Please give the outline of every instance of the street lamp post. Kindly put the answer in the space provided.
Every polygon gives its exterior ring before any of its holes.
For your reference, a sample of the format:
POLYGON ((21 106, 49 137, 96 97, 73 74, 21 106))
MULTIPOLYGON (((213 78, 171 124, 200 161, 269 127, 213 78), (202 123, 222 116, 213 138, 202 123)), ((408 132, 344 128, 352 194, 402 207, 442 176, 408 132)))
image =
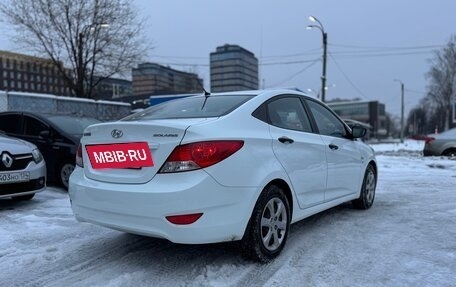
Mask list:
POLYGON ((325 102, 325 95, 326 75, 326 71, 327 51, 327 33, 325 32, 323 24, 315 17, 313 16, 309 16, 309 20, 313 22, 316 22, 320 25, 309 25, 305 28, 307 29, 311 29, 316 28, 320 30, 322 34, 323 44, 323 65, 321 81, 322 81, 321 94, 321 98, 322 102, 325 102))
POLYGON ((401 80, 397 79, 394 79, 394 81, 396 81, 400 83, 401 87, 401 123, 400 140, 402 144, 404 141, 404 84, 401 80))

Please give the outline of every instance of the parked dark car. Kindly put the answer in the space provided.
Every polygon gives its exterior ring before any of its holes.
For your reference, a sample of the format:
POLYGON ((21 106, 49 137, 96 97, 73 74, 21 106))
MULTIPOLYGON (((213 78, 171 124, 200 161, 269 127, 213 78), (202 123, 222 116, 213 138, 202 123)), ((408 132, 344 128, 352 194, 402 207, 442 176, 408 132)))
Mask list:
POLYGON ((49 182, 55 183, 67 188, 69 177, 75 166, 75 154, 84 129, 89 125, 101 122, 93 118, 81 117, 66 115, 57 115, 41 114, 29 112, 13 111, 0 113, 0 130, 4 131, 7 135, 19 138, 30 142, 36 145, 43 155, 47 166, 47 178, 49 182))

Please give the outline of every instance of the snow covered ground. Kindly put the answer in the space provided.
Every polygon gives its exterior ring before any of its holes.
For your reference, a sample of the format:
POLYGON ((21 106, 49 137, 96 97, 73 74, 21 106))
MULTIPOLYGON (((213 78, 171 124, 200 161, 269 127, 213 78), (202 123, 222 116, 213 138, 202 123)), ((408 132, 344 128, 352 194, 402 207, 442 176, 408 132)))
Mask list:
POLYGON ((376 200, 371 210, 361 211, 353 209, 350 204, 345 204, 302 221, 292 226, 288 242, 280 257, 270 264, 262 265, 242 260, 234 244, 221 244, 194 246, 173 244, 163 240, 131 235, 76 221, 73 217, 67 193, 58 188, 50 187, 29 202, 16 203, 9 200, 0 200, 0 286, 7 286, 371 286, 456 286, 456 161, 438 157, 424 159, 420 154, 423 142, 407 141, 403 144, 377 144, 372 146, 378 154, 379 174, 376 200))

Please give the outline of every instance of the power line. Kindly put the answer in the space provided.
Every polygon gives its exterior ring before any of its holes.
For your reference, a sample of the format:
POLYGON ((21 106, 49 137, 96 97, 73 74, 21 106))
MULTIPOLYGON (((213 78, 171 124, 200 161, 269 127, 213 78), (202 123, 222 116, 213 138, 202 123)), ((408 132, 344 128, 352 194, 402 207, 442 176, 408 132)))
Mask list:
MULTIPOLYGON (((271 62, 263 63, 259 63, 259 66, 267 66, 288 65, 293 65, 307 63, 312 63, 317 60, 316 59, 313 59, 309 60, 305 60, 285 61, 271 62)), ((155 63, 157 63, 161 65, 186 66, 194 66, 209 67, 210 65, 211 64, 195 63, 189 63, 169 62, 163 62, 159 61, 155 63)))
POLYGON ((405 50, 424 49, 435 49, 445 47, 445 45, 434 45, 414 46, 365 46, 349 45, 339 44, 329 43, 329 45, 337 47, 347 48, 366 49, 371 49, 392 50, 405 50))
POLYGON ((297 64, 308 63, 312 63, 316 61, 319 61, 319 59, 312 59, 310 60, 298 60, 294 61, 280 62, 262 63, 261 65, 265 66, 274 65, 284 65, 297 64))
MULTIPOLYGON (((344 50, 332 51, 333 56, 336 55, 340 58, 348 59, 349 58, 368 58, 401 56, 418 55, 422 55, 434 52, 435 49, 445 47, 441 45, 409 46, 363 46, 336 44, 330 43, 331 47, 349 48, 352 50, 344 50)), ((319 54, 320 48, 314 48, 301 53, 288 54, 264 56, 260 57, 260 66, 287 65, 301 64, 313 62, 315 59, 303 59, 299 57, 315 55, 319 54), (269 62, 263 60, 283 59, 287 58, 299 58, 294 60, 274 61, 269 62)), ((190 56, 156 55, 151 55, 154 57, 164 59, 168 59, 171 61, 160 61, 160 64, 166 65, 183 66, 192 66, 209 67, 209 63, 193 62, 188 62, 172 61, 175 60, 195 60, 208 59, 208 57, 190 56)))
POLYGON ((399 56, 420 55, 429 54, 433 52, 431 51, 418 51, 416 52, 377 52, 379 53, 369 52, 365 53, 361 52, 333 52, 334 55, 337 55, 343 58, 366 58, 373 57, 371 58, 382 57, 399 56))
POLYGON ((360 94, 363 99, 368 100, 368 96, 367 98, 364 93, 350 80, 348 76, 342 69, 332 54, 333 53, 329 53, 329 54, 331 58, 334 62, 337 68, 342 74, 347 81, 355 90, 356 91, 360 94))
POLYGON ((418 91, 410 89, 407 89, 406 87, 405 91, 413 93, 426 95, 427 93, 422 91, 418 91))
POLYGON ((289 77, 285 79, 280 82, 273 85, 270 85, 267 87, 271 88, 275 87, 280 86, 289 81, 298 75, 302 73, 311 67, 316 63, 320 61, 320 59, 316 59, 318 60, 315 60, 305 67, 289 77))

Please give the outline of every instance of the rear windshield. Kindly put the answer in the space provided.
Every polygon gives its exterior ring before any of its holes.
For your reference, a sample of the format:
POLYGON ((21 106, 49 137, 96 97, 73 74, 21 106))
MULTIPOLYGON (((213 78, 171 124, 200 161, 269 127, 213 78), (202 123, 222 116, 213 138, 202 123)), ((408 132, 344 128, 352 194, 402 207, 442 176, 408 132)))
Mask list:
POLYGON ((131 121, 153 119, 169 119, 192 118, 198 118, 219 117, 229 113, 253 97, 252 95, 216 95, 212 96, 195 96, 168 101, 151 107, 145 110, 122 119, 124 121, 131 121))
POLYGON ((50 121, 61 129, 70 134, 75 135, 81 135, 86 127, 93 124, 100 123, 100 121, 96 119, 92 118, 86 118, 82 117, 80 118, 76 117, 58 116, 49 116, 48 119, 50 121))

